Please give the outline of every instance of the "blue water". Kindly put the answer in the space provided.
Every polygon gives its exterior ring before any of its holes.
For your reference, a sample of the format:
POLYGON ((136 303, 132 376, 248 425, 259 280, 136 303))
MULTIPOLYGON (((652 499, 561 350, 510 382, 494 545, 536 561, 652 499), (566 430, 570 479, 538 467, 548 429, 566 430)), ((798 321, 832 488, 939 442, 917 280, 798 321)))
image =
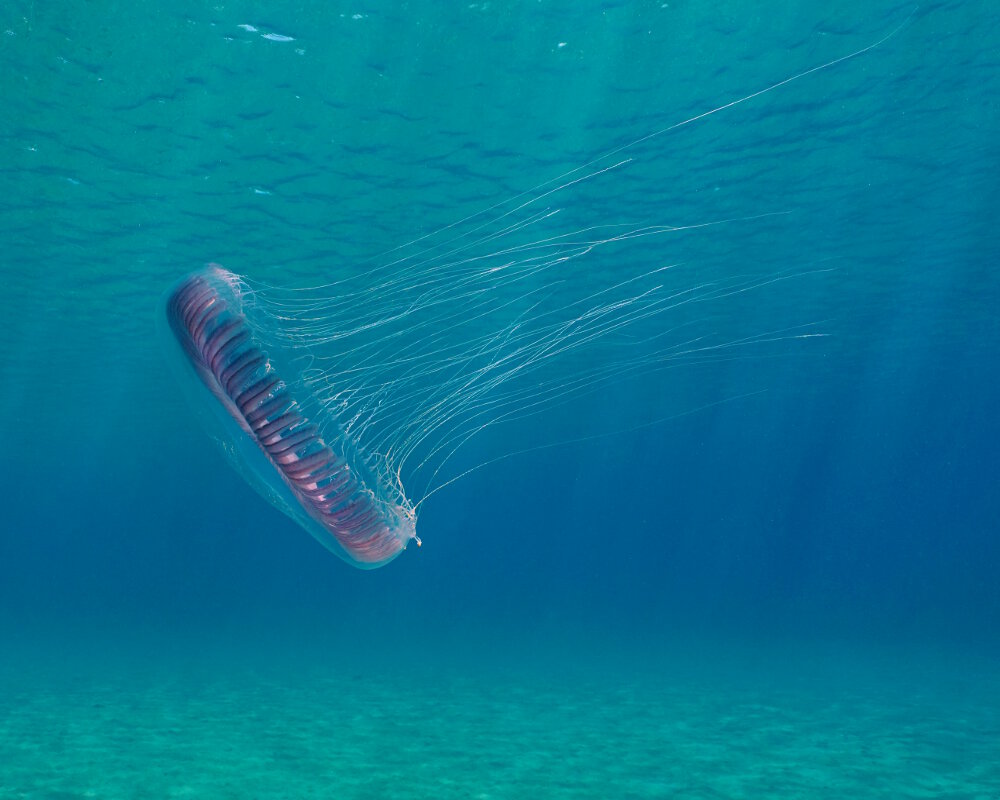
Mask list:
MULTIPOLYGON (((0 276, 4 347, 0 401, 0 797, 845 797, 994 797, 999 793, 1000 441, 998 181, 1000 173, 1000 13, 988 2, 844 2, 834 10, 771 0, 763 3, 606 2, 359 5, 14 2, 0 9, 0 276), (536 202, 559 211, 537 237, 604 224, 696 226, 599 249, 574 262, 563 283, 579 294, 667 264, 670 291, 746 279, 759 288, 662 314, 636 328, 634 343, 756 343, 670 363, 473 439, 451 469, 491 462, 432 496, 419 510, 422 544, 376 572, 351 570, 243 483, 193 419, 156 338, 161 296, 178 277, 210 261, 276 286, 316 286, 390 262, 412 242, 515 197, 538 198, 543 183, 637 141, 619 155, 630 163, 536 202), (771 330, 824 334, 761 343, 771 330)), ((584 366, 569 357, 545 376, 567 381, 584 366)))

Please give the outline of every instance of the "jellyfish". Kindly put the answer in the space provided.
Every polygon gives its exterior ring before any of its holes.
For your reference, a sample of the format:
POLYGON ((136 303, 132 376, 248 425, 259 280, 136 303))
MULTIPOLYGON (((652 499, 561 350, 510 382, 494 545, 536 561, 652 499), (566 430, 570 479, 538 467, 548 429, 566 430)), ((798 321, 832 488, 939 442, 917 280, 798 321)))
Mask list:
POLYGON ((624 333, 672 308, 751 288, 748 279, 668 290, 660 279, 672 266, 661 266, 608 285, 592 285, 566 265, 610 243, 668 232, 668 227, 621 230, 614 225, 526 242, 515 237, 554 212, 546 211, 471 242, 451 241, 447 251, 352 275, 330 285, 294 289, 253 282, 213 262, 181 279, 166 295, 162 317, 167 351, 194 410, 230 462, 255 490, 349 564, 366 569, 382 566, 415 541, 417 510, 427 498, 472 470, 441 478, 442 471, 463 445, 487 428, 530 416, 620 379, 678 359, 707 356, 717 346, 673 340, 661 347, 640 347, 624 333), (576 350, 590 353, 591 364, 553 370, 576 350), (409 499, 405 475, 425 486, 418 500, 409 499), (507 247, 478 252, 506 238, 507 247))
MULTIPOLYGON (((664 278, 677 266, 670 263, 607 283, 572 266, 601 248, 679 230, 668 226, 635 228, 608 225, 535 239, 523 239, 532 226, 553 213, 550 209, 470 241, 450 240, 445 250, 345 277, 330 285, 290 288, 254 282, 213 262, 181 279, 166 295, 162 317, 169 356, 195 410, 232 465, 257 492, 351 565, 368 570, 386 564, 415 541, 418 510, 429 497, 485 464, 518 453, 512 450, 451 474, 447 469, 464 445, 489 428, 526 419, 650 371, 726 358, 755 344, 819 335, 808 327, 763 331, 744 338, 712 340, 665 323, 670 313, 802 276, 804 272, 746 276, 679 285, 664 278)), ((545 441, 527 450, 559 444, 545 441)))
POLYGON ((600 179, 630 165, 629 150, 678 128, 780 88, 793 81, 868 52, 894 36, 902 24, 878 42, 613 149, 518 196, 404 245, 376 266, 349 271, 327 284, 294 287, 266 284, 213 263, 181 279, 167 294, 161 319, 168 350, 196 412, 232 464, 260 494, 350 565, 368 570, 387 564, 415 541, 418 512, 427 499, 470 472, 496 460, 559 441, 516 448, 466 468, 451 469, 457 453, 486 429, 538 415, 627 379, 685 364, 734 358, 756 346, 824 335, 811 323, 781 327, 716 340, 671 315, 828 269, 811 269, 732 275, 685 283, 670 279, 677 263, 634 267, 622 254, 632 244, 685 231, 755 221, 773 214, 703 221, 693 225, 601 223, 563 229, 552 226, 561 209, 550 204, 571 189, 600 179), (600 269, 604 252, 627 266, 610 273, 600 269))

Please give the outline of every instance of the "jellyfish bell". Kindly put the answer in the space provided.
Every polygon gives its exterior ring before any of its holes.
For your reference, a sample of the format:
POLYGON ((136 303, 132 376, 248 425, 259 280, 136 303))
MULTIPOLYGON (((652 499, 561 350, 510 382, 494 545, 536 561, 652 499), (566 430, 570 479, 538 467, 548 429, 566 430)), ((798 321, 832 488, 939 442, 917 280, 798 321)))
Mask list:
POLYGON ((342 432, 335 417, 328 415, 321 420, 310 418, 308 405, 300 401, 284 375, 289 375, 290 364, 273 342, 264 343, 245 313, 246 284, 237 276, 214 263, 180 280, 166 295, 164 315, 167 350, 196 413, 236 470, 267 500, 312 534, 319 542, 351 564, 361 568, 376 568, 394 559, 415 537, 416 516, 412 505, 388 483, 380 480, 342 432))

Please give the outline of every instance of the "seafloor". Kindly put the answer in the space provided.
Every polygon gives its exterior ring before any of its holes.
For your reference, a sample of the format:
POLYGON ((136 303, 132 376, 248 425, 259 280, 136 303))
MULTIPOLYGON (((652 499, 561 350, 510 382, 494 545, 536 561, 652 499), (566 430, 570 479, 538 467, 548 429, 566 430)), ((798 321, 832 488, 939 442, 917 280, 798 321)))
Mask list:
POLYGON ((954 654, 948 647, 901 649, 739 645, 681 649, 646 659, 635 653, 555 652, 528 657, 521 663, 439 651, 430 663, 377 665, 331 652, 295 648, 198 646, 149 641, 128 651, 92 647, 85 654, 24 646, 0 668, 0 798, 310 798, 920 798, 994 800, 1000 796, 1000 676, 995 658, 954 654))

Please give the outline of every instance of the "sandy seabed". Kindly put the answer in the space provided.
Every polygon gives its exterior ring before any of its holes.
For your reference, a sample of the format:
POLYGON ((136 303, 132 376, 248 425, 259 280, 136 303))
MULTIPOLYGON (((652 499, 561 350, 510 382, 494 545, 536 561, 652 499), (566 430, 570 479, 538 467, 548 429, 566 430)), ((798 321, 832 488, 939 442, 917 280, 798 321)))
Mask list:
POLYGON ((807 656, 761 650, 730 652, 723 651, 678 661, 662 655, 631 669, 589 662, 579 653, 507 666, 445 659, 412 670, 337 666, 337 659, 305 658, 299 665, 255 664, 245 651, 211 658, 128 656, 46 659, 38 654, 11 659, 0 671, 0 798, 596 798, 941 798, 1000 799, 1000 668, 988 658, 959 660, 927 654, 872 657, 838 648, 807 656))

